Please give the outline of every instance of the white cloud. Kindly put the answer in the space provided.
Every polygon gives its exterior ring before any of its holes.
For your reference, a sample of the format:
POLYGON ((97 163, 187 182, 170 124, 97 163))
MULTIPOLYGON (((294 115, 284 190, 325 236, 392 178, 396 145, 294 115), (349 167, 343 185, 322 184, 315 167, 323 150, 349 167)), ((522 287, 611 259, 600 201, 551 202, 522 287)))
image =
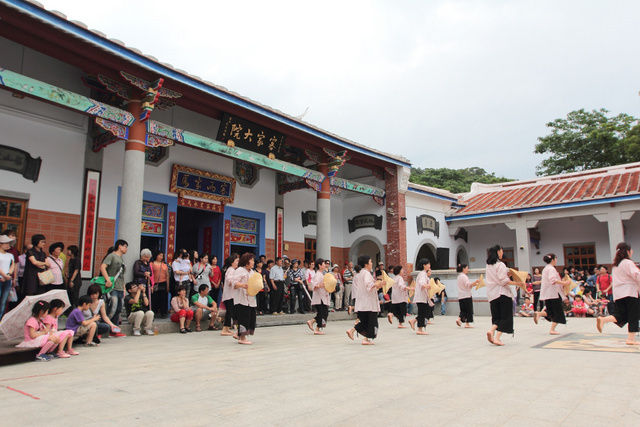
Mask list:
POLYGON ((304 119, 327 130, 376 148, 406 156, 419 167, 460 167, 479 166, 498 175, 517 178, 531 178, 542 157, 532 153, 538 136, 546 135, 545 123, 580 108, 603 108, 638 116, 640 80, 636 75, 640 65, 638 51, 640 3, 633 1, 489 1, 333 1, 313 2, 287 1, 182 1, 179 8, 174 1, 113 1, 108 8, 97 10, 93 2, 70 0, 42 0, 47 8, 60 10, 65 14, 181 69, 295 116, 310 108, 304 119))

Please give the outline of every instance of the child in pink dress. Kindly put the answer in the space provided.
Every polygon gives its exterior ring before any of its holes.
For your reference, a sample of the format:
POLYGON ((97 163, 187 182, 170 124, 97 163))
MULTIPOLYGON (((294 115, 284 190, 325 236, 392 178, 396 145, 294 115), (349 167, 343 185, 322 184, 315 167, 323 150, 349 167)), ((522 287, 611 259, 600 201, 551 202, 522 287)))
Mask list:
POLYGON ((46 354, 52 350, 60 343, 60 339, 56 336, 50 333, 50 329, 43 324, 42 319, 48 312, 50 305, 48 302, 40 300, 34 304, 32 311, 32 315, 25 324, 24 331, 24 341, 15 347, 28 348, 41 348, 36 358, 41 361, 49 361, 54 357, 46 354))
POLYGON ((581 295, 576 295, 574 300, 572 306, 571 312, 573 313, 575 317, 585 317, 587 313, 589 310, 587 306, 583 300, 581 295))
POLYGON ((72 348, 74 332, 73 330, 66 330, 58 331, 58 318, 64 311, 65 303, 59 299, 55 299, 50 302, 50 308, 49 313, 42 318, 42 322, 50 329, 51 333, 59 338, 61 343, 60 350, 64 349, 64 344, 66 344, 67 350, 65 355, 65 351, 59 351, 56 356, 63 358, 69 357, 69 355, 77 355, 79 354, 72 348))

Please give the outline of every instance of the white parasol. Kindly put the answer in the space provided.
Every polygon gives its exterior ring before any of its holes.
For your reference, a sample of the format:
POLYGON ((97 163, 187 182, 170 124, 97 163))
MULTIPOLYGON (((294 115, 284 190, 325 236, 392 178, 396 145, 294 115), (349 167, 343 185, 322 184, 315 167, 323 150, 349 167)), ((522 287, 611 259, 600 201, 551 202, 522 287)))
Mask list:
POLYGON ((43 301, 49 302, 55 299, 61 299, 65 304, 65 311, 70 305, 66 290, 59 289, 57 290, 52 290, 40 295, 26 296, 20 304, 12 310, 4 315, 0 323, 0 330, 5 336, 7 340, 11 340, 24 337, 24 327, 26 322, 32 314, 32 309, 35 303, 42 300, 43 301))

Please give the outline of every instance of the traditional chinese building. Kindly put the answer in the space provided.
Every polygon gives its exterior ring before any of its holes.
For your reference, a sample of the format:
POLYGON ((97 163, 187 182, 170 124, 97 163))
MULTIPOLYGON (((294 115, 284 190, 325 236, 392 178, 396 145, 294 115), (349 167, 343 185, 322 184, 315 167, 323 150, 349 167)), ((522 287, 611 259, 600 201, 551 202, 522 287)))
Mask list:
POLYGON ((140 249, 164 250, 170 255, 178 248, 195 249, 222 257, 234 251, 309 259, 323 257, 341 263, 364 252, 389 264, 407 263, 405 198, 408 191, 409 159, 375 150, 318 128, 159 61, 55 11, 47 11, 36 1, 0 0, 0 123, 0 218, 3 226, 17 229, 19 245, 36 233, 44 234, 49 242, 60 241, 81 246, 83 277, 91 277, 108 248, 117 237, 129 241, 128 263, 137 259, 140 249))

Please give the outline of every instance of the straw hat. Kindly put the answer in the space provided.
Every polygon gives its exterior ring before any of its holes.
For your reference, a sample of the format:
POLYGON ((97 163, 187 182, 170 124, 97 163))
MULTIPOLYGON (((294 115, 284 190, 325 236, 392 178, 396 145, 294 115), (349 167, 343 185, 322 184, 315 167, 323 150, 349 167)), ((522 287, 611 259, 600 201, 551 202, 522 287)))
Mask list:
POLYGON ((382 289, 385 294, 392 288, 395 283, 396 283, 394 279, 390 278, 384 270, 383 269, 381 279, 385 281, 385 284, 384 284, 382 289))
POLYGON ((325 288, 327 292, 332 293, 335 291, 336 287, 337 281, 333 273, 326 273, 323 277, 323 281, 325 288))
POLYGON ((430 287, 428 290, 428 294, 429 298, 432 298, 438 293, 445 289, 445 285, 443 285, 440 281, 436 281, 432 278, 429 283, 430 287))
POLYGON ((486 282, 485 282, 482 274, 481 273, 479 280, 479 281, 475 288, 476 290, 480 289, 484 287, 486 287, 486 282))
POLYGON ((526 288, 526 279, 528 275, 528 273, 523 271, 519 271, 512 268, 509 269, 510 273, 511 271, 512 281, 517 282, 518 286, 522 287, 523 289, 526 288))
POLYGON ((248 285, 247 293, 251 296, 256 296, 259 292, 263 290, 263 279, 261 273, 253 272, 250 276, 247 283, 248 285))
POLYGON ((569 284, 565 285, 564 286, 564 292, 565 296, 569 294, 571 290, 578 286, 576 282, 572 280, 571 280, 570 276, 566 275, 565 275, 563 279, 563 281, 565 281, 569 280, 570 282, 569 284))

